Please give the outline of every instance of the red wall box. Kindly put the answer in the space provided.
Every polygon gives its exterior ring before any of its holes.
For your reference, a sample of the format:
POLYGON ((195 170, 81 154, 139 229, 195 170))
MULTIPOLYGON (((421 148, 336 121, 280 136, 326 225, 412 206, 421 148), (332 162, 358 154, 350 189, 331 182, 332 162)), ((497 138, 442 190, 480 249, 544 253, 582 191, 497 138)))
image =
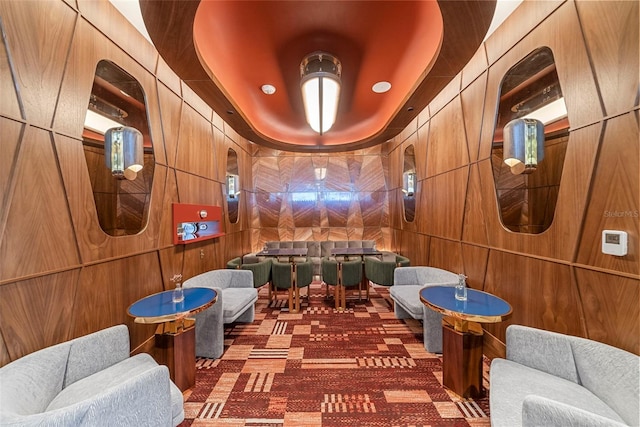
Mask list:
POLYGON ((172 203, 173 221, 173 244, 186 244, 214 238, 224 235, 222 228, 222 208, 217 206, 172 203))

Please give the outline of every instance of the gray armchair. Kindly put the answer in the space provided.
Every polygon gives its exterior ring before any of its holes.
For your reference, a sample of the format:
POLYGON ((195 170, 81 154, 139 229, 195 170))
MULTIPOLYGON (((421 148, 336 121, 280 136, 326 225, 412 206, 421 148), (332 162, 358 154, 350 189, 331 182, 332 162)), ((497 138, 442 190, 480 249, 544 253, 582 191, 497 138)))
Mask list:
POLYGON ((506 359, 493 359, 490 370, 490 401, 491 425, 495 427, 544 426, 583 426, 587 427, 640 426, 640 357, 629 352, 592 340, 519 325, 509 325, 506 331, 506 359))
POLYGON ((414 267, 404 267, 396 268, 394 272, 394 284, 390 289, 390 296, 394 302, 394 311, 396 318, 401 319, 411 318, 422 320, 423 326, 423 337, 425 349, 432 353, 442 353, 442 314, 435 311, 425 306, 420 300, 419 292, 424 287, 437 285, 444 286, 455 286, 458 282, 458 275, 448 271, 432 267, 416 266, 414 267))
POLYGON ((200 357, 213 358, 219 358, 224 350, 224 324, 236 322, 245 322, 250 323, 254 321, 255 313, 255 303, 259 297, 253 282, 253 275, 252 271, 223 269, 206 272, 186 280, 183 284, 184 288, 195 287, 203 287, 216 289, 218 297, 216 303, 207 309, 195 315, 196 323, 196 355, 200 357))
POLYGON ((150 355, 143 353, 130 357, 130 346, 128 328, 124 325, 112 327, 31 353, 0 368, 0 426, 119 426, 131 425, 142 426, 176 426, 184 420, 183 397, 180 391, 170 379, 168 367, 157 364, 150 355))

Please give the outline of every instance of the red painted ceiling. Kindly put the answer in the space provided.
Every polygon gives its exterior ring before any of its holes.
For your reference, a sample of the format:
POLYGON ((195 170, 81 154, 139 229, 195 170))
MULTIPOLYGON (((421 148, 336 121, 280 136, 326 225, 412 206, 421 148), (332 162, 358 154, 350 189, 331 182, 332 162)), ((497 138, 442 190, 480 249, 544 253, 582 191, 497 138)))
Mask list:
POLYGON ((304 151, 331 151, 360 148, 386 141, 400 132, 463 67, 480 45, 493 16, 496 1, 310 1, 224 1, 140 0, 143 18, 156 47, 170 67, 241 135, 254 142, 277 148, 304 151), (321 136, 312 131, 305 120, 300 89, 299 65, 304 55, 321 50, 336 56, 342 63, 342 86, 337 120, 332 129, 321 136), (390 81, 393 87, 386 94, 375 94, 371 88, 377 81, 390 81), (260 88, 264 83, 276 86, 275 95, 265 95, 260 88))

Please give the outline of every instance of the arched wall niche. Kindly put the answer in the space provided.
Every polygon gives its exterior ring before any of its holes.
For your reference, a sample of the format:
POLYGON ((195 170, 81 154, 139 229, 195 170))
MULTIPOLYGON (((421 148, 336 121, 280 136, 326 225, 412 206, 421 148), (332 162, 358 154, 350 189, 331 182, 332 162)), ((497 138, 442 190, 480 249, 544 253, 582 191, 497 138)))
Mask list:
POLYGON ((512 232, 534 234, 539 234, 548 229, 553 222, 569 135, 569 123, 562 90, 558 76, 552 51, 549 47, 540 47, 532 52, 508 70, 502 81, 498 95, 499 103, 497 111, 492 148, 493 175, 499 208, 500 219, 504 227, 512 232), (533 170, 522 171, 505 163, 505 126, 517 119, 538 119, 544 126, 544 156, 533 170))
POLYGON ((416 206, 416 198, 415 194, 417 183, 415 155, 415 150, 414 145, 410 145, 405 148, 403 158, 403 186, 402 190, 403 196, 403 207, 404 217, 407 222, 413 222, 415 218, 416 206))
POLYGON ((84 154, 89 174, 100 227, 107 234, 113 236, 122 236, 138 234, 146 227, 148 220, 151 190, 154 176, 155 160, 149 127, 147 107, 145 94, 139 82, 126 71, 111 61, 101 59, 97 64, 90 98, 87 110, 82 137, 84 154), (105 162, 105 134, 110 128, 127 127, 138 129, 142 137, 142 169, 134 175, 126 179, 119 179, 113 175, 105 162))
POLYGON ((228 210, 229 221, 233 224, 237 223, 239 219, 239 201, 240 191, 238 159, 237 153, 231 148, 229 148, 227 154, 226 179, 227 204, 228 210))

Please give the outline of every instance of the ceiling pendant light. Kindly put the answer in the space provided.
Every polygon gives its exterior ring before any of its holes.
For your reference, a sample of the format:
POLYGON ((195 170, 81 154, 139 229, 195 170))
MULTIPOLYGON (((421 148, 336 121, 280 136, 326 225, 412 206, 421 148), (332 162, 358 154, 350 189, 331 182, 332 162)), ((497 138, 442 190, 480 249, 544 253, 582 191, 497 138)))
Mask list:
POLYGON ((543 123, 536 119, 522 118, 518 118, 507 123, 504 128, 503 158, 513 174, 530 173, 535 171, 539 162, 543 160, 544 156, 544 144, 545 140, 543 123))
POLYGON ((131 127, 122 126, 109 129, 105 132, 105 164, 107 168, 111 170, 112 176, 118 179, 123 179, 132 180, 136 179, 138 171, 142 170, 144 161, 143 154, 143 137, 140 131, 131 127))
POLYGON ((324 52, 315 52, 306 56, 302 61, 300 66, 301 82, 301 87, 306 119, 312 129, 322 135, 332 127, 336 118, 341 86, 341 62, 334 56, 324 52))

